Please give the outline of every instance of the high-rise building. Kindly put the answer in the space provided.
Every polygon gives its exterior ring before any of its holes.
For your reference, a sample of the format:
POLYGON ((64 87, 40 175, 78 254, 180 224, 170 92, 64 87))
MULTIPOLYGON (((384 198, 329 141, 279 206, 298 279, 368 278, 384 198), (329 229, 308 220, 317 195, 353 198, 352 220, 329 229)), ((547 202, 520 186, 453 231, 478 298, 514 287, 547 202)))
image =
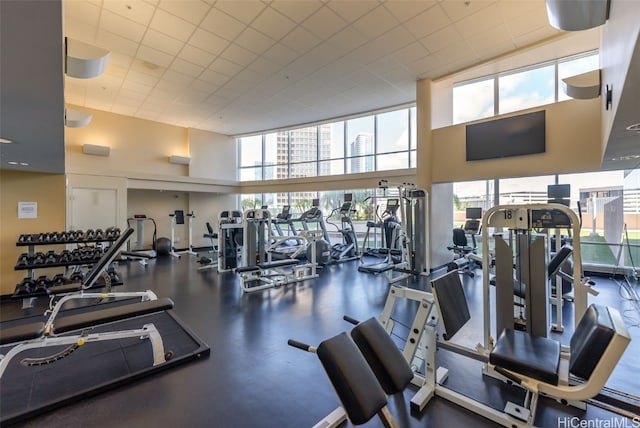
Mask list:
POLYGON ((369 172, 374 170, 374 159, 373 155, 374 151, 374 138, 373 134, 367 133, 362 133, 357 135, 355 139, 350 144, 350 156, 352 156, 349 163, 350 168, 349 173, 369 172))

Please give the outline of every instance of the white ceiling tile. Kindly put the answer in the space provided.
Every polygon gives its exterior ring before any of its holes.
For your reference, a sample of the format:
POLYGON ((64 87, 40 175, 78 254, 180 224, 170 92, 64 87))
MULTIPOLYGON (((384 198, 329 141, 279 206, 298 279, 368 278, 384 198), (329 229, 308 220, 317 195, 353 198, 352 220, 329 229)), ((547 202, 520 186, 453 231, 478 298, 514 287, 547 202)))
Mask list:
POLYGON ((276 0, 270 3, 270 7, 274 8, 279 12, 296 22, 301 22, 312 14, 322 6, 322 2, 312 1, 288 0, 276 0))
POLYGON ((276 43, 274 40, 255 30, 249 27, 247 27, 236 39, 234 42, 242 47, 247 49, 255 53, 260 54, 271 47, 276 43))
POLYGON ((295 22, 271 8, 266 8, 251 24, 252 27, 277 41, 279 40, 288 33, 296 26, 295 22))
MULTIPOLYGON (((129 74, 127 78, 132 78, 131 75, 132 72, 139 74, 146 79, 152 79, 156 82, 160 79, 166 70, 166 68, 140 59, 135 58, 133 62, 129 69, 129 74)), ((147 84, 152 85, 151 82, 147 84)))
POLYGON ((351 61, 353 61, 357 64, 364 65, 376 61, 379 57, 378 53, 380 48, 373 42, 370 42, 357 48, 351 52, 345 57, 351 61))
POLYGON ((328 7, 322 7, 302 23, 303 27, 322 39, 326 39, 346 27, 346 22, 328 7))
POLYGON ((178 55, 178 58, 185 60, 203 67, 208 67, 211 63, 216 57, 216 55, 212 53, 203 50, 191 45, 185 45, 178 55))
POLYGON ((152 87, 156 85, 159 80, 159 77, 154 76, 136 68, 147 70, 145 66, 136 67, 134 66, 128 71, 127 76, 127 81, 135 82, 146 85, 152 87))
POLYGON ((402 63, 406 63, 415 61, 428 55, 429 51, 422 44, 418 42, 414 42, 409 45, 403 48, 396 51, 393 55, 399 61, 402 63))
POLYGON ((214 54, 219 54, 230 44, 227 40, 201 28, 198 28, 191 37, 188 42, 190 46, 191 45, 195 47, 214 54))
POLYGON ((127 19, 146 26, 148 25, 154 12, 155 8, 154 6, 147 3, 119 0, 106 0, 108 1, 103 1, 102 6, 104 10, 107 10, 117 14, 127 19))
POLYGON ((392 15, 382 6, 377 7, 353 23, 354 28, 355 28, 363 34, 371 39, 375 38, 388 31, 398 25, 399 23, 396 18, 392 15))
POLYGON ((531 10, 529 14, 519 17, 507 22, 507 27, 513 37, 518 37, 537 30, 543 29, 552 29, 548 22, 546 11, 546 9, 534 9, 536 10, 531 10))
POLYGON ((496 0, 475 0, 471 1, 449 0, 442 0, 440 3, 446 14, 452 21, 456 22, 470 15, 474 14, 480 10, 489 6, 490 5, 495 4, 496 0))
POLYGON ((235 80, 249 82, 256 84, 265 79, 265 76, 262 74, 251 70, 247 68, 245 68, 233 77, 235 80))
POLYGON ((147 28, 143 25, 127 19, 110 11, 103 10, 100 20, 101 28, 115 34, 136 42, 140 42, 147 28))
POLYGON ((109 58, 108 62, 108 66, 115 65, 127 68, 129 68, 134 60, 133 56, 126 55, 119 52, 111 52, 109 58))
POLYGON ((435 58, 440 65, 445 64, 454 63, 460 60, 466 59, 470 64, 477 61, 477 56, 465 40, 451 45, 450 45, 434 53, 435 58))
POLYGON ((244 67, 251 63, 251 62, 257 58, 256 54, 234 43, 232 43, 220 56, 225 59, 244 67))
POLYGON ((179 58, 176 58, 171 65, 170 69, 189 76, 193 77, 197 77, 203 72, 205 68, 201 66, 192 63, 179 58))
POLYGON ((216 8, 226 13, 227 15, 232 16, 246 24, 248 24, 252 21, 264 10, 266 6, 264 3, 257 1, 220 0, 215 3, 215 8, 216 8))
POLYGON ((159 8, 154 15, 149 27, 181 41, 186 42, 191 36, 196 29, 195 25, 169 13, 159 8))
POLYGON ((281 40, 281 43, 289 47, 299 53, 304 53, 308 51, 317 45, 321 42, 321 40, 308 31, 301 27, 297 27, 291 32, 281 40))
POLYGON ((138 83, 130 79, 124 81, 121 88, 124 90, 133 92, 138 93, 142 95, 148 95, 152 91, 153 87, 144 84, 138 83))
POLYGON ((233 76, 244 68, 244 66, 237 64, 226 59, 221 57, 219 57, 213 62, 209 68, 218 72, 224 74, 228 76, 233 76))
POLYGON ((119 65, 113 63, 109 63, 104 73, 105 74, 109 76, 111 76, 123 79, 126 75, 128 70, 128 67, 119 66, 119 65))
POLYGON ((230 41, 234 40, 244 29, 246 25, 240 21, 215 8, 212 8, 207 15, 201 25, 201 28, 206 30, 230 41))
POLYGON ((532 14, 533 13, 537 14, 536 10, 546 10, 545 3, 535 0, 521 0, 517 1, 499 1, 498 6, 502 16, 506 20, 511 20, 520 17, 532 14))
POLYGON ((137 106, 131 106, 129 105, 117 103, 113 105, 112 110, 114 113, 126 116, 134 116, 136 112, 137 108, 137 106))
POLYGON ((82 21, 74 18, 65 18, 65 29, 64 33, 66 37, 82 41, 86 43, 93 44, 97 43, 95 40, 98 29, 97 25, 92 25, 86 24, 82 21))
POLYGON ((202 92, 192 88, 184 88, 181 94, 176 98, 175 102, 180 105, 197 105, 203 102, 207 98, 209 94, 202 92))
POLYGON ((430 55, 407 64, 406 65, 409 71, 415 75, 419 75, 433 68, 437 63, 435 56, 430 55))
POLYGON ((426 10, 415 17, 407 21, 403 25, 417 38, 422 38, 450 24, 450 20, 439 5, 433 7, 426 10))
POLYGON ((376 45, 380 46, 383 53, 393 53, 404 47, 409 45, 415 41, 414 36, 402 26, 398 26, 393 29, 385 33, 376 39, 375 40, 376 45))
POLYGON ((401 22, 403 22, 412 18, 426 9, 432 7, 437 3, 436 0, 391 0, 383 3, 383 6, 401 22))
POLYGON ((100 29, 97 34, 96 38, 96 42, 99 46, 104 47, 113 52, 118 52, 133 57, 136 53, 139 45, 135 42, 103 29, 100 29))
POLYGON ((199 76, 199 79, 205 82, 216 86, 216 88, 221 86, 227 82, 230 78, 229 76, 210 69, 202 71, 204 72, 199 76))
POLYGON ((214 92, 221 86, 199 79, 193 79, 195 80, 191 83, 189 87, 195 90, 197 90, 204 93, 210 94, 214 92))
POLYGON ((358 47, 363 45, 367 42, 367 38, 365 37, 359 32, 355 30, 351 27, 348 27, 331 37, 328 41, 336 50, 338 52, 343 55, 349 52, 358 47))
POLYGON ((142 45, 138 50, 136 57, 141 60, 153 64, 157 65, 161 67, 167 67, 173 60, 173 56, 165 53, 153 48, 142 45))
POLYGON ((454 23, 454 25, 463 38, 469 39, 486 31, 494 27, 502 24, 502 18, 498 9, 497 5, 492 5, 485 8, 454 23))
POLYGON ((267 76, 271 75, 281 69, 281 65, 278 64, 263 57, 259 57, 247 67, 251 70, 267 76))
POLYGON ((193 24, 198 25, 202 20, 210 8, 210 5, 199 0, 162 0, 159 5, 159 8, 179 17, 193 24))
POLYGON ((556 36, 562 32, 553 28, 554 27, 543 27, 524 34, 513 37, 516 44, 519 48, 525 47, 529 45, 533 44, 537 42, 551 37, 556 36))
POLYGON ((461 42, 463 39, 454 26, 449 26, 441 29, 421 39, 420 38, 420 43, 431 52, 435 52, 443 49, 449 45, 461 42))
POLYGON ((142 41, 142 44, 151 47, 156 47, 160 50, 164 52, 172 55, 176 55, 180 51, 184 45, 184 42, 178 40, 159 32, 152 29, 149 29, 146 33, 142 41))
POLYGON ((477 54, 483 59, 488 59, 516 49, 516 45, 511 39, 509 32, 503 24, 494 28, 488 30, 476 35, 472 38, 467 40, 468 43, 477 54))
POLYGON ((375 1, 349 0, 333 0, 326 3, 326 4, 347 22, 352 22, 369 12, 379 4, 375 1))
POLYGON ((64 11, 65 27, 67 21, 70 19, 75 19, 82 22, 84 25, 91 26, 97 26, 99 22, 100 11, 100 7, 87 2, 73 1, 64 1, 64 11))
POLYGON ((277 64, 281 65, 285 65, 295 60, 298 56, 297 52, 290 48, 279 43, 277 43, 268 50, 264 52, 263 57, 277 64))

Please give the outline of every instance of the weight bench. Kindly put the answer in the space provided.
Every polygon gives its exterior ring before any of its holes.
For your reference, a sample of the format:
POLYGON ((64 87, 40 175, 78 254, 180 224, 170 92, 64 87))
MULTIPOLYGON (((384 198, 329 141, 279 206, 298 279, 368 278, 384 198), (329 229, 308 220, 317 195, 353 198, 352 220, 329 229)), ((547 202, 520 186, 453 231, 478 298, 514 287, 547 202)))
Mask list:
POLYGON ((385 427, 397 427, 397 424, 387 407, 387 396, 403 391, 413 379, 413 373, 400 351, 377 319, 372 318, 359 324, 351 331, 350 337, 345 333, 341 333, 320 343, 317 348, 289 339, 289 345, 317 354, 343 406, 332 412, 314 427, 334 427, 339 425, 348 417, 353 425, 364 424, 377 414, 385 427))
POLYGON ((4 355, 0 355, 0 378, 2 376, 12 358, 24 351, 29 349, 63 345, 68 345, 66 349, 49 356, 35 359, 31 358, 22 361, 27 365, 40 365, 52 363, 67 356, 81 346, 87 343, 127 338, 149 339, 153 348, 154 366, 167 361, 161 336, 153 324, 146 324, 140 329, 127 330, 101 333, 88 333, 88 329, 104 324, 173 309, 173 302, 169 299, 163 298, 90 311, 58 318, 47 322, 37 322, 0 329, 0 346, 14 346, 4 355), (64 337, 63 334, 82 329, 86 330, 64 337))
POLYGON ((566 401, 582 401, 596 396, 604 386, 631 339, 620 313, 616 309, 592 303, 587 309, 577 326, 571 338, 569 348, 561 347, 559 343, 549 338, 532 336, 521 331, 505 329, 499 337, 489 357, 490 366, 498 373, 527 389, 524 407, 508 402, 505 412, 519 419, 532 423, 535 416, 538 395, 543 394, 566 401), (577 385, 569 384, 569 373, 585 381, 577 385))
POLYGON ((259 263, 255 265, 239 267, 234 270, 241 275, 241 287, 244 292, 253 292, 284 285, 308 279, 312 279, 317 277, 314 263, 299 264, 299 261, 295 259, 284 259, 273 261, 259 263))

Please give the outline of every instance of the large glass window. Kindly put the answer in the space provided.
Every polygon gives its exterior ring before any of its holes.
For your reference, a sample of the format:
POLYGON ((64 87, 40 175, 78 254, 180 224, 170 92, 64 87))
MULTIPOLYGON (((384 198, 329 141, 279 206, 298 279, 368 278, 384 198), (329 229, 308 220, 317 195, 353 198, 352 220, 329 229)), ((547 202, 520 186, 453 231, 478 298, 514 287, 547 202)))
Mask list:
POLYGON ((453 86, 453 123, 456 124, 489 117, 495 115, 494 102, 494 79, 490 78, 470 83, 461 84, 453 86))
POLYGON ((357 118, 237 139, 240 146, 240 180, 267 180, 321 176, 412 168, 416 168, 416 108, 412 107, 357 118))
POLYGON ((554 102, 555 98, 555 66, 552 64, 542 67, 538 67, 519 72, 507 74, 499 77, 498 81, 499 91, 499 114, 507 113, 554 102))
MULTIPOLYGON (((558 82, 565 78, 577 75, 590 71, 595 70, 599 68, 599 55, 590 54, 592 55, 584 56, 559 62, 558 65, 558 82)), ((558 101, 566 100, 571 98, 561 89, 558 90, 558 101)))

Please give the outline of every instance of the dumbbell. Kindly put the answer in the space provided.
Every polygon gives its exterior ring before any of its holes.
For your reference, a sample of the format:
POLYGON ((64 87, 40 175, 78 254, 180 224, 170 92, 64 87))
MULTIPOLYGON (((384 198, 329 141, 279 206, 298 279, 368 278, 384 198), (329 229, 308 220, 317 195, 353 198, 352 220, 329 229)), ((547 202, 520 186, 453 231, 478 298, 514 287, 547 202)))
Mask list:
POLYGON ((54 232, 49 233, 49 241, 52 242, 57 242, 60 240, 60 236, 59 232, 56 231, 54 232))
POLYGON ((57 286, 66 284, 67 280, 67 279, 63 273, 58 273, 53 277, 52 282, 51 280, 52 285, 57 286))
POLYGON ((61 251, 58 261, 60 263, 70 263, 71 261, 71 251, 65 249, 61 251))
POLYGON ((16 267, 25 267, 31 264, 31 257, 26 253, 22 253, 18 258, 18 260, 16 264, 16 267))
POLYGON ((101 229, 96 229, 95 232, 95 238, 96 240, 100 240, 104 239, 104 231, 101 229))
POLYGON ((85 234, 85 240, 94 240, 95 238, 95 231, 92 229, 88 229, 85 234))
POLYGON ((21 282, 16 285, 13 296, 27 295, 32 293, 35 288, 35 282, 29 277, 25 277, 21 282))
POLYGON ((84 236, 84 232, 80 229, 75 231, 75 240, 82 240, 84 236))
POLYGON ((115 267, 111 266, 110 266, 107 271, 108 274, 110 278, 112 284, 119 283, 122 281, 120 276, 115 267))
POLYGON ((69 279, 72 283, 81 282, 84 280, 84 273, 80 271, 77 271, 72 273, 69 279))
POLYGON ((30 243, 32 239, 31 234, 22 234, 19 236, 18 243, 30 243))
POLYGON ((33 262, 34 265, 41 265, 45 263, 45 257, 44 253, 40 252, 37 252, 34 257, 33 262))
POLYGON ((56 264, 58 261, 58 257, 55 251, 51 250, 47 252, 44 263, 47 264, 56 264))
POLYGON ((46 275, 43 275, 38 277, 38 278, 35 282, 35 287, 33 291, 36 293, 46 293, 48 288, 50 284, 50 280, 49 279, 46 275))
POLYGON ((76 248, 72 250, 70 257, 70 262, 79 262, 82 260, 82 256, 80 250, 81 249, 76 248))

